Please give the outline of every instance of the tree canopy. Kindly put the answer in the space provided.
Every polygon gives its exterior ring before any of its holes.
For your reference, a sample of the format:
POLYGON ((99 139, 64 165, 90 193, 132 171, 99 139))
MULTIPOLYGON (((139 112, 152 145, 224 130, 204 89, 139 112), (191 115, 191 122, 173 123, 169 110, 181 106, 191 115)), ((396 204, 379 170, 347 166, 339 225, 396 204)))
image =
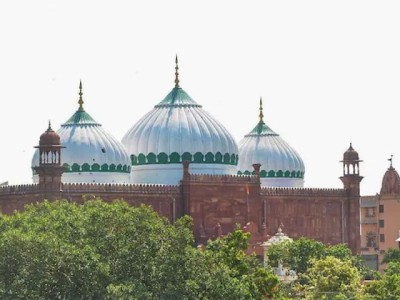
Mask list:
POLYGON ((52 202, 45 201, 38 204, 27 206, 25 210, 10 216, 0 216, 0 299, 263 299, 267 296, 274 296, 277 286, 277 278, 270 272, 259 265, 254 256, 246 256, 244 251, 248 245, 249 235, 239 229, 220 239, 211 242, 203 249, 194 248, 191 219, 186 216, 171 224, 147 206, 133 207, 121 201, 107 203, 100 200, 87 201, 82 204, 71 203, 65 200, 52 202))

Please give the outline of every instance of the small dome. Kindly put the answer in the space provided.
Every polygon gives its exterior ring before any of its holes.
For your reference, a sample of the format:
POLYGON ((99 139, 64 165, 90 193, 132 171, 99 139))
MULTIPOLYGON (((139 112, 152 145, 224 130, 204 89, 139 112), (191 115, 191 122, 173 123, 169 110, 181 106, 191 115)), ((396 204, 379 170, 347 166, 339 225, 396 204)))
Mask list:
MULTIPOLYGON (((83 108, 83 101, 80 96, 79 104, 79 108, 61 127, 57 132, 62 145, 64 147, 61 151, 61 164, 64 168, 64 172, 62 176, 62 182, 111 183, 129 183, 130 179, 130 164, 129 157, 123 145, 110 134, 103 129, 102 125, 96 122, 83 108)), ((32 168, 36 167, 39 162, 39 153, 36 151, 32 160, 32 168)), ((34 172, 34 183, 38 180, 37 176, 34 172)), ((79 95, 82 96, 82 91, 79 95)))
POLYGON ((399 194, 400 192, 400 178, 398 172, 393 168, 392 163, 385 173, 382 182, 381 190, 380 194, 399 194))
POLYGON ((42 146, 47 146, 60 145, 60 137, 51 127, 51 125, 49 121, 49 126, 47 130, 40 136, 39 145, 42 146))
POLYGON ((236 142, 224 126, 215 119, 190 97, 179 85, 178 77, 176 77, 176 85, 166 97, 132 127, 123 137, 122 142, 126 147, 131 159, 132 167, 131 178, 132 182, 137 183, 178 184, 182 177, 183 171, 182 162, 186 160, 191 162, 190 169, 191 173, 216 174, 226 174, 235 175, 238 157, 238 150, 236 142))
POLYGON ((291 187, 303 187, 305 169, 304 164, 301 158, 294 148, 293 148, 276 133, 264 123, 263 119, 262 104, 262 100, 260 100, 260 120, 256 127, 239 142, 239 154, 238 175, 245 175, 254 174, 252 164, 261 164, 260 172, 261 182, 262 186, 291 187))
POLYGON ((352 144, 351 142, 350 145, 348 149, 346 151, 343 156, 343 160, 344 162, 348 162, 355 161, 353 162, 359 161, 359 156, 358 152, 353 149, 352 144))

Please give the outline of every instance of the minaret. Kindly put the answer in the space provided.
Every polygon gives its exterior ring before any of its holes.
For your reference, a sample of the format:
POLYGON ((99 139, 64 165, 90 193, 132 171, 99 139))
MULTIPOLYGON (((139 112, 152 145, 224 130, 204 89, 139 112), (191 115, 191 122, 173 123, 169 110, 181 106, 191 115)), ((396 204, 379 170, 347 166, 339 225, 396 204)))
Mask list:
POLYGON ((354 150, 350 142, 350 146, 346 152, 344 153, 342 162, 343 164, 343 176, 339 178, 342 180, 345 189, 350 193, 355 196, 360 194, 360 183, 363 178, 360 174, 359 169, 359 163, 363 161, 359 159, 358 152, 354 150))
POLYGON ((340 178, 343 183, 347 196, 346 200, 342 204, 342 233, 343 231, 342 241, 348 244, 354 254, 358 254, 360 250, 360 198, 360 183, 363 178, 360 174, 359 169, 359 163, 362 162, 359 158, 358 152, 354 150, 350 142, 350 146, 343 156, 343 174, 340 178))
POLYGON ((60 141, 60 137, 51 127, 50 121, 48 128, 40 137, 39 146, 34 147, 39 149, 39 166, 35 168, 35 172, 36 171, 39 177, 39 185, 40 189, 48 191, 60 191, 61 182, 61 178, 63 171, 61 164, 61 149, 62 148, 60 141))

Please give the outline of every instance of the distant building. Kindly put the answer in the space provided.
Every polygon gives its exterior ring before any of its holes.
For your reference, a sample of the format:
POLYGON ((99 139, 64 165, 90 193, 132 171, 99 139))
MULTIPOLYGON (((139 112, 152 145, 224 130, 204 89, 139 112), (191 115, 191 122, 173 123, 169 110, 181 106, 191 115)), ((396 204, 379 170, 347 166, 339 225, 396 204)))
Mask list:
POLYGON ((384 253, 390 248, 400 248, 400 178, 398 173, 392 165, 392 159, 390 159, 390 165, 383 177, 380 194, 373 196, 362 196, 360 204, 361 226, 361 254, 367 266, 373 269, 383 271, 386 266, 381 264, 384 253))

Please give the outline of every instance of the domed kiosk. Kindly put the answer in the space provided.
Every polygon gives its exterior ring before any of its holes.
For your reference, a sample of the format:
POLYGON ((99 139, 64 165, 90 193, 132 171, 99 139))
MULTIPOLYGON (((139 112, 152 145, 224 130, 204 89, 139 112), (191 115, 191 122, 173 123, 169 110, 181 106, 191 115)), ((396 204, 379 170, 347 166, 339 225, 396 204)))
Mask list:
MULTIPOLYGON (((61 151, 61 164, 63 168, 62 182, 69 183, 129 183, 130 179, 130 168, 129 157, 123 145, 110 134, 103 129, 102 125, 96 122, 83 108, 82 89, 82 85, 80 82, 79 103, 79 108, 61 127, 57 132, 61 140, 61 144, 63 148, 61 151)), ((39 163, 39 153, 37 150, 32 158, 33 182, 38 183, 38 176, 35 170, 39 163)))
POLYGON ((262 186, 281 187, 303 187, 304 183, 304 177, 305 169, 304 164, 301 158, 294 148, 293 148, 264 123, 263 116, 262 99, 260 99, 260 107, 259 122, 254 129, 239 142, 239 154, 238 175, 249 175, 254 173, 252 165, 257 163, 261 164, 260 174, 262 186))
POLYGON ((238 158, 238 150, 236 142, 227 130, 188 95, 179 85, 178 62, 176 58, 175 86, 167 96, 142 118, 127 132, 122 140, 130 156, 132 165, 131 178, 132 183, 178 184, 182 177, 183 172, 182 161, 190 161, 190 173, 236 175, 238 158))

